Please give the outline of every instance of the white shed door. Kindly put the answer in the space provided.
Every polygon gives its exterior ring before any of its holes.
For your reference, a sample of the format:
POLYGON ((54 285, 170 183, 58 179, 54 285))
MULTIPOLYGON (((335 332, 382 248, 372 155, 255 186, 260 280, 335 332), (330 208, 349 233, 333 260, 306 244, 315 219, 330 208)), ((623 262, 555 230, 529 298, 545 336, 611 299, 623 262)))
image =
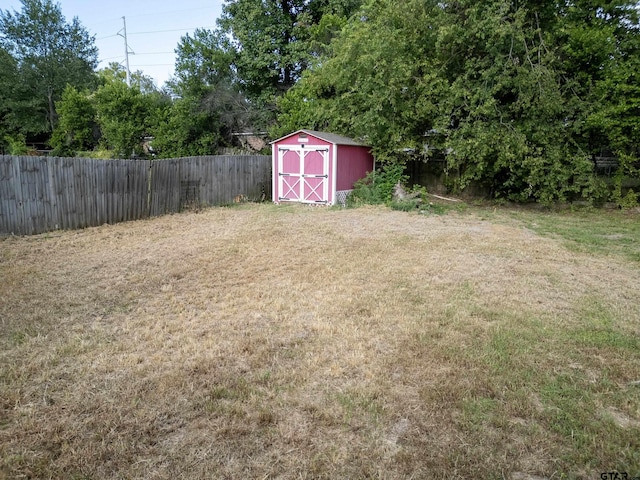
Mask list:
POLYGON ((278 147, 278 184, 279 200, 288 201, 296 201, 304 203, 328 203, 329 147, 318 147, 310 146, 306 148, 296 146, 278 147))

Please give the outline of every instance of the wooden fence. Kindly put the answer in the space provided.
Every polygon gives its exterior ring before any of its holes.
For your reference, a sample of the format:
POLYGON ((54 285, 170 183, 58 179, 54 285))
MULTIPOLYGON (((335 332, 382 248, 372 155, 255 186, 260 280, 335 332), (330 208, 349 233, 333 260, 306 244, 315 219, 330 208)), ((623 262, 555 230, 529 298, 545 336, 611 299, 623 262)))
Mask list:
POLYGON ((271 182, 271 156, 212 156, 159 160, 106 160, 75 158, 0 156, 0 234, 35 234, 58 229, 72 229, 144 218, 177 212, 190 205, 216 205, 230 203, 236 195, 242 194, 251 199, 259 199, 263 192, 270 198, 271 182))

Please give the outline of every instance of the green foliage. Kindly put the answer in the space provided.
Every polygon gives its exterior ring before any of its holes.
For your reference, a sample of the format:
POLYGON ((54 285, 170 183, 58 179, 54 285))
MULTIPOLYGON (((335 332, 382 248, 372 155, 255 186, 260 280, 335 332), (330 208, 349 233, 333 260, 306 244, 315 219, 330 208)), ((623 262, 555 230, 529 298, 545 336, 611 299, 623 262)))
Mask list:
POLYGON ((198 29, 192 35, 183 36, 177 48, 176 71, 175 76, 169 83, 168 88, 175 97, 173 103, 162 111, 156 122, 154 146, 163 157, 214 154, 220 146, 232 144, 233 138, 232 133, 240 131, 252 131, 257 122, 252 106, 240 90, 231 63, 233 58, 228 38, 220 31, 213 31, 198 29))
POLYGON ((74 156, 78 150, 92 150, 96 144, 96 112, 87 92, 80 92, 69 84, 62 94, 62 98, 56 105, 59 117, 58 124, 54 131, 50 142, 54 150, 54 155, 63 156, 74 156))
POLYGON ((159 114, 154 132, 155 139, 152 146, 159 152, 160 156, 165 158, 214 154, 223 141, 220 135, 220 124, 217 116, 202 110, 198 99, 190 98, 176 99, 171 106, 162 110, 159 114))
POLYGON ((24 122, 21 131, 27 134, 32 133, 51 132, 56 124, 55 102, 59 100, 67 84, 80 88, 85 88, 93 83, 98 51, 94 43, 94 39, 80 23, 76 17, 69 23, 61 13, 60 5, 50 0, 22 0, 22 11, 12 13, 7 10, 0 10, 0 46, 10 53, 16 61, 20 82, 11 93, 13 115, 17 124, 24 122))
POLYGON ((308 53, 300 46, 309 36, 307 26, 299 23, 306 2, 302 0, 291 0, 280 2, 264 2, 260 0, 235 0, 224 5, 220 24, 223 30, 233 36, 235 58, 234 63, 244 90, 252 98, 266 104, 272 102, 275 97, 292 86, 308 64, 308 53))
POLYGON ((396 184, 406 182, 407 178, 404 174, 404 169, 403 165, 395 163, 390 163, 375 171, 370 173, 364 178, 355 182, 353 191, 347 196, 347 206, 354 207, 366 204, 383 204, 391 202, 396 184))
MULTIPOLYGON (((429 202, 424 205, 420 205, 420 212, 424 214, 428 213, 431 214, 441 215, 445 213, 454 209, 450 207, 446 207, 440 204, 429 202)), ((457 211, 463 210, 465 206, 458 206, 457 211)))
POLYGON ((16 120, 15 104, 16 100, 15 95, 16 89, 19 85, 17 63, 5 48, 0 47, 0 154, 8 148, 8 142, 4 138, 20 130, 20 124, 16 120))
POLYGON ((609 184, 602 178, 592 173, 591 180, 589 183, 589 187, 583 190, 582 194, 584 199, 590 202, 591 206, 598 207, 602 207, 606 202, 610 201, 612 195, 609 184))
MULTIPOLYGON (((125 84, 127 75, 125 67, 117 62, 110 62, 108 66, 98 71, 98 81, 99 85, 105 85, 117 81, 125 84)), ((139 70, 130 73, 130 81, 131 85, 136 87, 145 95, 149 94, 152 95, 158 93, 158 89, 156 87, 153 79, 139 70)))
MULTIPOLYGON (((602 182, 595 176, 591 159, 605 147, 638 159, 640 98, 638 17, 633 2, 625 1, 604 5, 597 2, 580 2, 569 7, 497 0, 478 3, 468 0, 452 3, 412 0, 399 4, 387 0, 370 0, 347 22, 322 59, 306 73, 279 103, 279 125, 287 131, 302 127, 325 129, 368 140, 379 159, 399 160, 402 152, 409 152, 417 159, 428 159, 435 151, 446 152, 448 180, 457 191, 476 184, 486 188, 494 198, 523 202, 534 201, 545 203, 585 198, 598 202, 604 198, 602 182)), ((638 172, 627 168, 624 175, 638 178, 638 172)))
POLYGON ((303 128, 320 131, 327 130, 327 124, 326 120, 328 116, 323 103, 309 94, 309 90, 317 90, 308 83, 314 81, 317 77, 305 74, 299 83, 287 92, 287 94, 279 98, 277 102, 277 107, 279 111, 278 121, 269 131, 271 138, 279 138, 293 131, 303 128))
POLYGON ((103 143, 112 151, 114 156, 127 158, 132 155, 139 155, 143 154, 142 142, 144 137, 150 135, 151 131, 152 120, 159 106, 151 95, 144 95, 137 86, 128 87, 124 82, 116 80, 101 86, 95 94, 95 106, 97 114, 97 120, 101 130, 103 143))
POLYGON ((353 191, 347 196, 346 203, 347 207, 355 207, 367 204, 372 205, 384 203, 384 200, 375 182, 376 172, 370 172, 366 177, 357 181, 354 185, 353 191))
POLYGON ((89 151, 80 151, 76 152, 76 156, 82 158, 90 158, 106 160, 113 158, 113 154, 111 151, 104 149, 100 149, 97 146, 96 149, 89 151))
POLYGON ((402 149, 423 149, 425 133, 434 127, 433 119, 434 107, 425 93, 445 91, 447 86, 434 74, 429 52, 433 47, 433 19, 426 2, 412 1, 400 5, 389 2, 369 1, 358 14, 354 15, 338 37, 332 42, 328 56, 310 70, 280 104, 280 118, 291 125, 299 114, 305 122, 314 112, 317 116, 315 128, 324 128, 358 138, 365 138, 379 159, 394 159, 402 149))
POLYGON ((25 140, 25 136, 21 134, 17 134, 13 136, 5 135, 3 139, 6 147, 7 152, 6 153, 10 155, 25 155, 28 153, 29 149, 26 144, 25 140))
POLYGON ((347 19, 359 8, 363 0, 288 0, 279 2, 256 0, 229 0, 223 7, 223 14, 219 24, 222 32, 232 38, 233 67, 237 75, 239 84, 255 108, 261 111, 264 127, 273 123, 276 100, 296 84, 314 59, 327 50, 329 44, 346 23, 347 19))
POLYGON ((617 203, 621 208, 626 209, 638 207, 639 203, 638 202, 639 194, 635 192, 630 188, 624 196, 620 195, 617 199, 617 203))
POLYGON ((420 206, 422 202, 419 198, 410 198, 412 199, 400 200, 393 200, 389 202, 389 206, 392 210, 396 210, 408 212, 411 211, 416 211, 420 206))
POLYGON ((192 35, 188 34, 182 37, 176 49, 175 77, 169 83, 169 87, 174 95, 181 97, 192 96, 200 96, 208 92, 210 88, 222 83, 228 83, 235 77, 232 68, 233 54, 228 38, 219 30, 213 31, 205 29, 196 29, 192 35))
POLYGON ((628 188, 626 184, 632 179, 640 179, 640 161, 636 156, 623 153, 619 153, 619 164, 614 176, 612 198, 621 208, 632 208, 638 206, 638 196, 633 189, 628 188))

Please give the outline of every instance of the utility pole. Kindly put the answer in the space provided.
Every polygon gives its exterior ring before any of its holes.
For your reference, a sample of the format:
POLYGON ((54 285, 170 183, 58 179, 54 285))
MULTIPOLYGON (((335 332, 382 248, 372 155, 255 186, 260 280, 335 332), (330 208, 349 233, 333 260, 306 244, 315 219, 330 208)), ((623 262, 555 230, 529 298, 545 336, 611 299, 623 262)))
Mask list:
POLYGON ((130 49, 128 45, 127 39, 126 20, 123 15, 123 29, 117 33, 124 38, 125 52, 126 79, 127 85, 131 86, 130 74, 129 59, 129 53, 134 54, 133 50, 130 53, 130 49), (123 34, 119 33, 123 31, 123 34))

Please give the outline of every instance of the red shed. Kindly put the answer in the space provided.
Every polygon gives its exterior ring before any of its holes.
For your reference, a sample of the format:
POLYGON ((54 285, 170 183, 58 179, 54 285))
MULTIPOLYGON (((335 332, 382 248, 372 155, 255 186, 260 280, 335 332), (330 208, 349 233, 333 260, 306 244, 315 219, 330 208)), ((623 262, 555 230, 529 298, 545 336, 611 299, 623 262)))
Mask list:
POLYGON ((337 203, 343 203, 347 195, 353 188, 353 184, 374 169, 374 160, 369 147, 349 138, 334 134, 309 130, 300 130, 272 142, 273 180, 272 190, 274 202, 294 202, 331 205, 337 203))

